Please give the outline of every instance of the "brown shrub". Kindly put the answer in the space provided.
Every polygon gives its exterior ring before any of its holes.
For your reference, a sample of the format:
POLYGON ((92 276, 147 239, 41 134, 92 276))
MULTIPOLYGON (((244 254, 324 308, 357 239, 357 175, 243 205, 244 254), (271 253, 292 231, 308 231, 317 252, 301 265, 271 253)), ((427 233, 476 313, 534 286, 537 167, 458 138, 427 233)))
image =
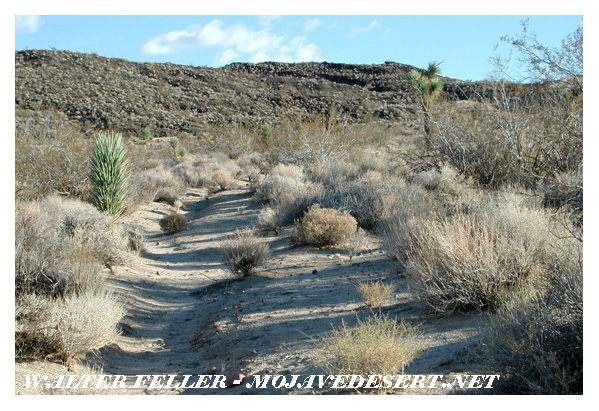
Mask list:
POLYGON ((159 225, 162 231, 172 233, 181 232, 187 225, 187 221, 184 215, 175 212, 171 212, 171 213, 165 216, 159 220, 159 225))
POLYGON ((292 244, 305 244, 329 246, 336 245, 356 231, 357 225, 356 219, 347 212, 334 209, 321 208, 319 204, 315 204, 309 208, 302 219, 295 224, 295 231, 291 238, 292 244))

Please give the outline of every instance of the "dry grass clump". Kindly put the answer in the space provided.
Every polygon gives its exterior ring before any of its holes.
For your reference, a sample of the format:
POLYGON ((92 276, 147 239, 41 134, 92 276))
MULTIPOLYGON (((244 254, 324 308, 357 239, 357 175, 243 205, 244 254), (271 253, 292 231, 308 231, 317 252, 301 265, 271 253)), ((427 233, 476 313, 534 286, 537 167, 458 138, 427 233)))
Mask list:
POLYGON ((244 277, 252 275, 257 267, 264 265, 271 258, 271 253, 269 245, 262 239, 258 237, 250 230, 238 230, 233 237, 223 241, 220 246, 220 251, 223 261, 232 273, 244 277))
POLYGON ((22 296, 17 300, 16 315, 16 347, 20 356, 56 356, 69 366, 75 358, 91 350, 97 349, 114 341, 119 334, 118 324, 125 312, 123 305, 110 294, 104 293, 87 292, 79 294, 72 294, 60 299, 53 299, 43 296, 30 294, 22 296))
POLYGON ((319 204, 315 204, 308 209, 303 218, 296 223, 294 233, 290 239, 293 244, 307 244, 323 246, 332 246, 340 244, 346 238, 354 233, 357 228, 357 224, 356 219, 347 212, 334 209, 322 208, 319 204))
POLYGON ((367 303, 368 308, 375 308, 380 307, 383 302, 388 299, 394 294, 396 288, 394 284, 389 284, 385 285, 380 281, 375 282, 374 281, 370 282, 363 282, 359 283, 356 287, 361 296, 367 303))
POLYGON ((172 212, 159 220, 159 225, 161 230, 168 233, 174 233, 179 232, 186 228, 187 224, 187 221, 184 215, 176 212, 172 212))
POLYGON ((340 375, 360 375, 367 379, 371 375, 389 375, 402 374, 406 366, 425 350, 427 345, 418 329, 404 321, 399 322, 382 315, 375 315, 364 321, 358 320, 357 326, 350 328, 343 322, 340 328, 334 328, 323 340, 321 363, 326 373, 340 375))

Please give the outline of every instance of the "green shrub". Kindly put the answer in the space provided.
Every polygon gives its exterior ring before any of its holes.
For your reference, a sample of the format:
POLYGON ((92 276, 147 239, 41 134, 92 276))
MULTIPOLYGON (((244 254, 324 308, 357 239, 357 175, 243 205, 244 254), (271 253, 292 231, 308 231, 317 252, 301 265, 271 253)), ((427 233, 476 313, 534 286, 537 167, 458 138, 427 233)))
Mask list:
POLYGON ((160 227, 162 231, 167 232, 179 232, 183 230, 187 225, 187 221, 185 217, 181 213, 173 212, 168 215, 164 216, 159 222, 160 227))
POLYGON ((315 204, 309 208, 302 219, 295 224, 295 231, 291 238, 292 244, 306 244, 327 246, 331 246, 339 244, 347 237, 355 233, 357 226, 356 219, 347 212, 334 209, 321 208, 320 204, 315 204))
POLYGON ((89 178, 92 185, 92 203, 100 210, 114 216, 119 216, 126 210, 129 176, 127 154, 121 134, 115 133, 99 133, 97 137, 94 149, 91 157, 89 178))

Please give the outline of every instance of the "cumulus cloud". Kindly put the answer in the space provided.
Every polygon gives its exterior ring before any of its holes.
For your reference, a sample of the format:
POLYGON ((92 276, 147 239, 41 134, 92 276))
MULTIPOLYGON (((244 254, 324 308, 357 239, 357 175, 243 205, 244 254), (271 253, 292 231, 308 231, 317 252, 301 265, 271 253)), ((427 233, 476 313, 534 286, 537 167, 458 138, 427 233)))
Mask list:
POLYGON ((350 37, 354 37, 359 35, 368 33, 374 30, 380 30, 381 26, 379 22, 375 19, 369 24, 370 25, 359 27, 354 27, 350 30, 349 35, 350 37))
POLYGON ((226 25, 221 20, 214 20, 204 25, 193 25, 181 30, 161 34, 147 41, 142 47, 143 52, 149 54, 173 54, 183 50, 206 47, 214 47, 222 49, 216 56, 215 60, 216 64, 225 64, 245 55, 250 61, 255 62, 271 60, 295 62, 300 61, 317 61, 320 57, 318 46, 308 42, 305 37, 298 37, 288 40, 283 36, 275 34, 267 26, 261 30, 253 30, 242 24, 226 25))
POLYGON ((41 25, 41 17, 37 15, 19 15, 21 16, 16 16, 15 21, 15 31, 18 33, 22 33, 31 34, 37 32, 41 25))
POLYGON ((258 23, 264 26, 270 26, 273 22, 281 17, 282 16, 276 15, 262 15, 264 16, 259 16, 257 17, 258 23))

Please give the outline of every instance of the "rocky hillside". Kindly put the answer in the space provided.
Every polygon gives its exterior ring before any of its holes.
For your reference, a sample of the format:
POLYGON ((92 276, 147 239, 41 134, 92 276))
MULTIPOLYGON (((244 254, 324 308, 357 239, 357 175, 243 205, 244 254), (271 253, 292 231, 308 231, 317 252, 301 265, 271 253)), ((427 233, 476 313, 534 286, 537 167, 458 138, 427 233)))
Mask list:
MULTIPOLYGON (((26 50, 15 52, 15 110, 42 110, 55 109, 66 113, 68 117, 92 128, 109 128, 137 134, 148 126, 155 135, 170 135, 183 132, 199 135, 208 125, 219 125, 233 123, 259 127, 276 122, 277 118, 302 112, 326 114, 333 106, 344 115, 358 121, 373 117, 390 120, 410 120, 414 118, 415 104, 406 75, 413 67, 391 62, 380 65, 361 65, 322 63, 236 63, 220 68, 196 67, 170 64, 140 63, 73 52, 41 50, 26 50)), ((446 91, 455 96, 455 89, 471 89, 477 85, 447 79, 446 91)))

